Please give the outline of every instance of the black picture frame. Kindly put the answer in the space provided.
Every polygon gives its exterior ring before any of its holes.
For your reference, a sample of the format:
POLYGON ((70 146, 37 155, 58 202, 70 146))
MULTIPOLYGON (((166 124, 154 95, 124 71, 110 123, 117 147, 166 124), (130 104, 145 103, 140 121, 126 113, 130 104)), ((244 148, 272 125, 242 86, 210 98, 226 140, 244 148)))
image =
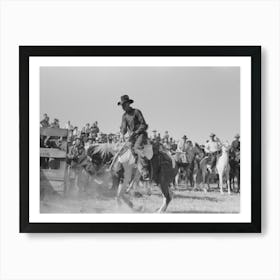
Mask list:
POLYGON ((78 233, 243 233, 261 233, 261 46, 19 46, 19 109, 20 131, 20 233, 78 233), (29 221, 29 106, 29 58, 33 56, 219 56, 247 56, 251 58, 251 183, 251 223, 33 223, 29 221))

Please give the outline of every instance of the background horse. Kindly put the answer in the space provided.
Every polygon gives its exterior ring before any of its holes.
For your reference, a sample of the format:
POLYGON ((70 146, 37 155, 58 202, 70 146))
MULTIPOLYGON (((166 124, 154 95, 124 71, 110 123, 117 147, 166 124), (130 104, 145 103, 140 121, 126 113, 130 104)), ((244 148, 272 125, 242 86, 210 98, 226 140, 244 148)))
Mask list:
MULTIPOLYGON (((220 193, 223 193, 223 181, 224 177, 225 177, 228 189, 228 193, 230 194, 229 174, 230 170, 229 159, 229 153, 230 145, 227 143, 223 144, 222 145, 222 151, 221 155, 217 157, 216 165, 212 172, 213 174, 217 173, 219 176, 219 181, 220 193)), ((204 189, 205 192, 210 189, 209 181, 211 173, 209 171, 209 163, 210 159, 208 156, 203 158, 200 162, 200 167, 202 174, 202 182, 204 189), (206 185, 207 183, 207 187, 206 189, 206 185)))
POLYGON ((230 173, 230 187, 231 187, 233 191, 235 187, 235 178, 237 181, 237 192, 240 192, 240 151, 233 151, 231 150, 229 154, 230 173))
POLYGON ((175 182, 178 186, 180 175, 183 173, 185 177, 186 187, 187 187, 188 180, 190 182, 190 186, 194 189, 196 189, 197 185, 197 177, 200 173, 199 165, 199 161, 203 158, 205 154, 204 152, 196 142, 194 146, 189 147, 185 153, 181 152, 176 152, 175 157, 174 157, 178 165, 179 169, 179 171, 176 177, 175 182))

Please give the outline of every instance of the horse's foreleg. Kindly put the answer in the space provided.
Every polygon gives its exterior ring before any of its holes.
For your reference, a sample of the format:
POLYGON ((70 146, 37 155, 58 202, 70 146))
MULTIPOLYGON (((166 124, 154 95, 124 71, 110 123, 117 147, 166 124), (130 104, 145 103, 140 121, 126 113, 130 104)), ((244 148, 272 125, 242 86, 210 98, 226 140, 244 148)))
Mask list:
POLYGON ((169 189, 169 184, 165 183, 167 182, 162 183, 161 181, 160 185, 163 197, 163 202, 161 206, 158 210, 158 211, 156 212, 161 213, 165 212, 171 200, 171 195, 169 189))
POLYGON ((195 172, 193 175, 193 180, 192 178, 193 182, 193 189, 194 191, 197 187, 197 180, 196 182, 197 175, 195 172))
POLYGON ((130 208, 133 208, 133 204, 127 197, 126 192, 125 194, 126 190, 126 185, 124 183, 120 183, 118 187, 117 196, 117 202, 119 206, 121 205, 121 201, 125 202, 130 208))
POLYGON ((230 185, 229 178, 227 178, 228 194, 231 194, 230 185))
POLYGON ((220 193, 223 194, 223 178, 222 174, 219 173, 219 179, 220 193))
POLYGON ((178 172, 175 177, 174 182, 174 189, 176 189, 179 185, 180 172, 178 170, 178 172))
POLYGON ((230 179, 229 174, 229 168, 226 172, 226 179, 228 190, 228 194, 231 194, 230 184, 230 180, 229 177, 230 179))

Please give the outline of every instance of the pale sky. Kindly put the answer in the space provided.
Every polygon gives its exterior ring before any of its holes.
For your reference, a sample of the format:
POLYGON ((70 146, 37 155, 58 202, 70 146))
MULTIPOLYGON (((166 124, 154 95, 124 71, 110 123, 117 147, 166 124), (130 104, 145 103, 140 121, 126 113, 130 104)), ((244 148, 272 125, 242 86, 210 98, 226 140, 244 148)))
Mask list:
POLYGON ((64 126, 68 120, 80 128, 88 122, 91 124, 98 120, 100 130, 105 133, 114 133, 119 131, 123 111, 121 107, 116 105, 122 95, 126 94, 135 101, 131 106, 141 110, 149 127, 149 135, 154 128, 163 135, 166 129, 171 136, 178 140, 185 134, 190 140, 203 144, 209 137, 210 132, 214 132, 222 141, 231 141, 236 133, 240 133, 240 67, 235 67, 40 67, 40 118, 46 112, 52 122, 54 117, 60 119, 60 125, 64 126))

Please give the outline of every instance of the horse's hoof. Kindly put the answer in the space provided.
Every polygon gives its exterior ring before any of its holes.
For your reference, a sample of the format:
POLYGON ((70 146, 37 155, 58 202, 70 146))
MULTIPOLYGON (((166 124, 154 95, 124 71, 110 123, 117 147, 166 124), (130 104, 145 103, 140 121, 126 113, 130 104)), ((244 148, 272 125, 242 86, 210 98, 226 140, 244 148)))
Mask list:
POLYGON ((144 212, 144 206, 141 206, 134 208, 134 211, 137 212, 144 212))

